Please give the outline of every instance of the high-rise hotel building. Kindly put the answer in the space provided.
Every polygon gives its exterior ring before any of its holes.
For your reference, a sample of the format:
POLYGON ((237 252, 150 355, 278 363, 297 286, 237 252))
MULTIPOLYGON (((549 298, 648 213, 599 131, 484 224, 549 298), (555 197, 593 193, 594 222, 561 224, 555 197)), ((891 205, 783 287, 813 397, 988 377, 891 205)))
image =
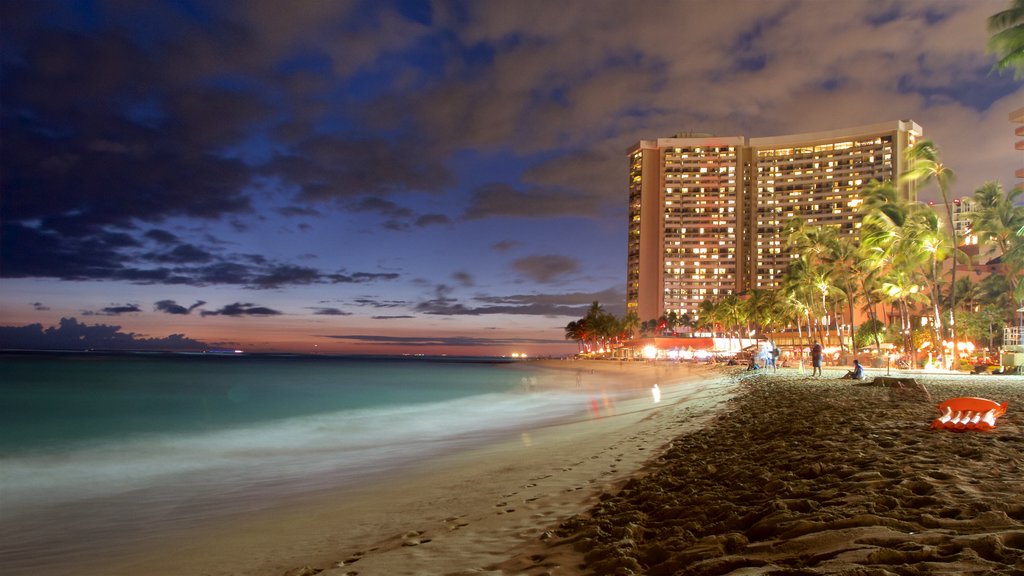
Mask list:
MULTIPOLYGON (((726 137, 692 134, 639 142, 629 150, 630 171, 627 282, 627 306, 644 321, 671 312, 695 316, 701 301, 754 288, 774 287, 793 256, 786 248, 785 226, 793 217, 801 217, 808 225, 833 225, 852 235, 860 226, 858 191, 871 180, 895 180, 905 169, 904 151, 921 137, 921 127, 909 120, 839 130, 764 138, 726 137)), ((901 186, 903 196, 913 200, 914 191, 901 186)))

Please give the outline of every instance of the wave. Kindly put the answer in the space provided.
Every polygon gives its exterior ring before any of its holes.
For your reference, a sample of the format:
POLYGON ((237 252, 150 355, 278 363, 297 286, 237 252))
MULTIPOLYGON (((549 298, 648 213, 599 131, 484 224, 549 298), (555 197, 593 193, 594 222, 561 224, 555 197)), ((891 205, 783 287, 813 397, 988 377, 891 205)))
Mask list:
POLYGON ((579 393, 547 391, 523 393, 493 393, 439 402, 347 410, 219 430, 177 434, 155 434, 93 443, 70 450, 18 455, 0 459, 0 490, 7 518, 77 501, 114 497, 144 490, 161 499, 201 500, 221 506, 217 499, 243 499, 259 492, 297 492, 353 482, 379 472, 517 430, 579 415, 586 411, 589 397, 579 393))

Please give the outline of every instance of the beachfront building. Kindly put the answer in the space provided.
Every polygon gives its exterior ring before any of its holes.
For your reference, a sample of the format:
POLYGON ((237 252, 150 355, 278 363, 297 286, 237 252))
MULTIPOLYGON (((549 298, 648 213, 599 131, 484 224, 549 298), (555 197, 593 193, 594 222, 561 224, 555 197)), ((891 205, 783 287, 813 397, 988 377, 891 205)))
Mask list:
MULTIPOLYGON (((756 288, 774 288, 794 255, 787 250, 784 229, 791 219, 799 217, 811 226, 832 225, 851 235, 860 227, 858 191, 871 180, 895 180, 905 169, 903 152, 921 137, 921 127, 908 120, 830 131, 761 138, 740 136, 716 137, 705 134, 681 134, 673 137, 641 141, 629 149, 629 212, 627 278, 627 305, 642 321, 668 313, 696 317, 701 301, 756 288)), ((904 186, 899 190, 906 199, 916 199, 914 190, 904 186)))

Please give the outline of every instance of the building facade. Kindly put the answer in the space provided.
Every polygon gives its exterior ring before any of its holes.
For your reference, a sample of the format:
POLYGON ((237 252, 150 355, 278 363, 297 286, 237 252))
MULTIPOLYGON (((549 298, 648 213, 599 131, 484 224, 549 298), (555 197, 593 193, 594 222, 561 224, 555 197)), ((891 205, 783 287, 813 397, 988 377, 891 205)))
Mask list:
MULTIPOLYGON (((766 138, 728 137, 689 134, 639 142, 629 150, 629 230, 627 276, 627 306, 644 321, 671 312, 695 317, 702 301, 751 289, 775 287, 793 255, 786 248, 785 227, 793 218, 800 217, 809 225, 833 225, 852 235, 860 227, 858 190, 872 180, 893 181, 905 170, 903 152, 921 137, 921 127, 909 120, 831 131, 766 138)), ((913 191, 903 187, 904 198, 913 199, 913 191)))

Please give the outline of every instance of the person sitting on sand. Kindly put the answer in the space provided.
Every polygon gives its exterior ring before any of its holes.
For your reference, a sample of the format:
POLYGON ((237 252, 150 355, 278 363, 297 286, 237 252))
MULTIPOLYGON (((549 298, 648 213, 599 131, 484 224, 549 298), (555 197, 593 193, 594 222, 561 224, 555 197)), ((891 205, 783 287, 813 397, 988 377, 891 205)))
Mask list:
POLYGON ((853 370, 849 371, 849 372, 841 378, 845 379, 854 379, 859 380, 864 378, 864 370, 858 359, 854 359, 853 363, 854 365, 853 370))

